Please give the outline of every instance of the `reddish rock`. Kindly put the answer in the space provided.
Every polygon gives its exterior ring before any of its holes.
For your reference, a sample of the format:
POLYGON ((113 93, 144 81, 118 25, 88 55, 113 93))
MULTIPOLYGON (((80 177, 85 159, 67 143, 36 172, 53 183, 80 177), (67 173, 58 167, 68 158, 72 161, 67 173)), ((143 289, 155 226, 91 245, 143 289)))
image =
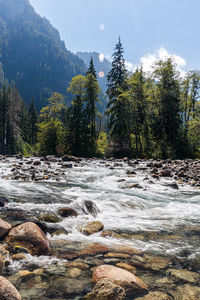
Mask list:
POLYGON ((30 222, 28 222, 20 225, 12 229, 9 233, 6 239, 7 242, 12 245, 17 245, 22 246, 26 248, 28 248, 32 255, 46 255, 50 253, 50 249, 49 242, 43 231, 34 223, 30 222))
POLYGON ((110 250, 117 252, 124 253, 131 255, 139 255, 143 253, 139 250, 129 246, 123 245, 119 245, 114 247, 110 250))
POLYGON ((60 208, 58 211, 58 212, 61 216, 67 218, 65 217, 70 217, 74 216, 74 217, 78 216, 78 214, 74 209, 70 208, 60 208))
POLYGON ((8 233, 11 229, 12 227, 9 223, 1 219, 0 220, 0 239, 4 238, 8 233))
POLYGON ((105 246, 98 244, 91 244, 86 247, 80 252, 79 253, 80 256, 85 255, 91 256, 99 254, 103 254, 109 252, 109 248, 105 246))
POLYGON ((106 278, 111 280, 116 284, 120 286, 125 290, 127 294, 136 294, 139 292, 147 291, 147 286, 141 279, 137 277, 133 274, 123 269, 110 265, 102 265, 98 267, 97 267, 93 273, 92 281, 95 283, 99 282, 102 279, 106 278))
POLYGON ((22 300, 21 296, 14 286, 5 278, 1 276, 0 277, 0 299, 5 300, 22 300))

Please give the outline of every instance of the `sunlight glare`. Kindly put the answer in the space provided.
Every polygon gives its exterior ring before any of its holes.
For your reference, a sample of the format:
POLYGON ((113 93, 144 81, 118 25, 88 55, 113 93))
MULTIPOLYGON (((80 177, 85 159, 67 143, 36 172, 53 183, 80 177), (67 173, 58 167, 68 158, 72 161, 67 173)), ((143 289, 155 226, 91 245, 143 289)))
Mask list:
POLYGON ((99 77, 102 78, 103 78, 105 74, 103 73, 105 72, 101 71, 99 73, 99 77))
POLYGON ((103 53, 100 53, 99 56, 99 60, 102 64, 103 62, 105 57, 103 53))
POLYGON ((100 24, 99 27, 99 28, 102 32, 105 28, 105 25, 104 24, 100 24))

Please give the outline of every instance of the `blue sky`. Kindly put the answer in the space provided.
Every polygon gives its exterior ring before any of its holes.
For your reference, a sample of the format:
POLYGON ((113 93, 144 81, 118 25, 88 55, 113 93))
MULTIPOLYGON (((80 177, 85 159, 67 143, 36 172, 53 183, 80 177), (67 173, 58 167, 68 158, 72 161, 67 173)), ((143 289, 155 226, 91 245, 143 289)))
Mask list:
POLYGON ((162 58, 165 55, 174 54, 176 62, 180 68, 188 70, 199 69, 200 65, 200 1, 198 0, 56 0, 30 0, 30 2, 39 14, 48 18, 52 24, 59 30, 61 37, 65 42, 67 48, 73 52, 80 51, 95 51, 102 53, 106 56, 112 54, 119 35, 121 36, 127 61, 133 65, 137 65, 143 62, 147 68, 156 57, 162 58))

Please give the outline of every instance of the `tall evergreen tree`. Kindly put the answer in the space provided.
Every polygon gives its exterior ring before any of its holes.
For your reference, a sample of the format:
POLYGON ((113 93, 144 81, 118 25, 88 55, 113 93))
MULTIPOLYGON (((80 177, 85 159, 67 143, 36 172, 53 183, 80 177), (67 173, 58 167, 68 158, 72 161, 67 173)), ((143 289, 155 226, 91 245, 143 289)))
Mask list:
POLYGON ((163 157, 171 156, 172 157, 176 157, 178 145, 180 129, 181 122, 180 115, 180 83, 176 67, 171 58, 170 58, 165 61, 161 61, 158 63, 154 73, 157 81, 156 88, 157 110, 157 117, 154 128, 154 135, 156 139, 160 145, 161 149, 161 153, 163 157))
POLYGON ((97 103, 100 102, 99 98, 100 92, 100 88, 98 83, 97 80, 92 73, 88 73, 88 74, 85 79, 85 93, 86 109, 85 109, 87 121, 88 131, 88 151, 94 154, 95 152, 95 143, 97 136, 96 123, 97 107, 97 103))
MULTIPOLYGON (((114 54, 112 55, 113 59, 112 63, 112 67, 107 77, 108 83, 107 96, 109 97, 109 101, 107 107, 108 108, 106 113, 109 117, 108 127, 110 131, 110 136, 113 142, 118 145, 120 155, 123 155, 123 148, 129 148, 130 144, 130 127, 128 123, 127 113, 129 110, 129 100, 128 102, 124 93, 127 89, 127 73, 125 65, 125 60, 122 53, 124 53, 120 38, 116 45, 114 54)), ((114 147, 116 148, 116 144, 114 147)))
POLYGON ((69 106, 68 114, 67 123, 66 127, 68 127, 67 137, 67 141, 69 145, 72 154, 80 156, 80 155, 84 155, 86 144, 87 146, 87 136, 88 132, 87 127, 86 116, 85 111, 83 105, 84 105, 85 95, 85 78, 83 75, 79 75, 74 77, 70 83, 68 90, 73 95, 73 99, 70 108, 69 106))
POLYGON ((8 90, 4 84, 0 94, 0 151, 2 154, 6 154, 7 138, 7 131, 9 120, 9 113, 8 115, 9 109, 9 105, 8 90))
POLYGON ((130 101, 131 108, 131 112, 132 116, 130 121, 131 125, 131 132, 134 133, 135 138, 136 150, 136 156, 146 155, 150 154, 149 153, 149 140, 147 116, 148 105, 147 101, 146 88, 145 89, 146 82, 142 68, 136 70, 132 75, 128 81, 129 86, 128 93, 130 101))
POLYGON ((93 58, 91 56, 89 67, 87 71, 86 72, 86 77, 88 74, 92 74, 95 78, 96 79, 97 79, 96 70, 95 70, 93 58))
POLYGON ((34 99, 32 98, 29 108, 28 113, 29 132, 29 142, 31 145, 35 145, 37 140, 37 125, 36 125, 38 122, 38 114, 34 103, 34 99))

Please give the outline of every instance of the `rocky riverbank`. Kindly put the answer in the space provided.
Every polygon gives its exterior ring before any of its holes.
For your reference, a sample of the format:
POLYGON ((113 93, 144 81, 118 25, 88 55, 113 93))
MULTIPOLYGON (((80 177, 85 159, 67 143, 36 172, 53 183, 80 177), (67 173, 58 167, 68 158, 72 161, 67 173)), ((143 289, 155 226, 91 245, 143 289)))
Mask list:
MULTIPOLYGON (((150 192, 157 186, 168 194, 173 193, 174 197, 179 197, 187 191, 186 200, 191 194, 199 196, 200 178, 199 174, 200 166, 200 160, 130 160, 126 157, 122 160, 108 159, 110 160, 83 159, 65 156, 61 158, 50 156, 43 158, 24 158, 20 156, 12 157, 0 156, 0 175, 2 187, 0 191, 0 283, 0 298, 7 300, 21 299, 26 300, 90 299, 109 300, 125 299, 152 300, 200 300, 200 260, 198 254, 200 226, 198 222, 179 222, 173 229, 164 223, 163 228, 136 228, 139 220, 137 214, 145 211, 145 203, 138 201, 139 194, 146 198, 146 191, 150 192), (79 187, 74 183, 70 181, 70 176, 82 176, 81 191, 87 188, 84 181, 87 176, 87 185, 97 184, 109 170, 109 177, 105 177, 107 181, 112 180, 112 190, 120 199, 127 196, 128 200, 120 205, 121 213, 113 216, 112 220, 117 220, 115 225, 106 222, 105 213, 107 200, 103 207, 101 201, 108 193, 108 188, 97 200, 89 190, 88 199, 81 193, 81 203, 74 197, 74 193, 79 187), (130 226, 122 226, 133 209, 135 220, 131 215, 130 226), (150 244, 159 249, 160 245, 165 245, 165 251, 151 251, 150 244), (101 170, 100 176, 96 182, 91 171, 93 166, 96 173, 101 170), (183 247, 186 243, 197 246, 195 254, 187 247, 183 247), (33 184, 33 191, 29 185, 24 196, 20 189, 25 187, 26 183, 33 184), (178 250, 174 253, 166 250, 169 245, 174 245, 178 250), (49 194, 47 189, 46 182, 53 188, 54 193, 49 194), (10 190, 6 192, 6 182, 8 182, 10 190), (67 196, 61 192, 67 188, 67 196), (123 207, 126 212, 126 216, 122 215, 123 207), (141 246, 136 248, 135 244, 141 246)), ((195 198, 195 203, 200 200, 195 198)), ((116 202, 110 201, 115 206, 116 202)))

